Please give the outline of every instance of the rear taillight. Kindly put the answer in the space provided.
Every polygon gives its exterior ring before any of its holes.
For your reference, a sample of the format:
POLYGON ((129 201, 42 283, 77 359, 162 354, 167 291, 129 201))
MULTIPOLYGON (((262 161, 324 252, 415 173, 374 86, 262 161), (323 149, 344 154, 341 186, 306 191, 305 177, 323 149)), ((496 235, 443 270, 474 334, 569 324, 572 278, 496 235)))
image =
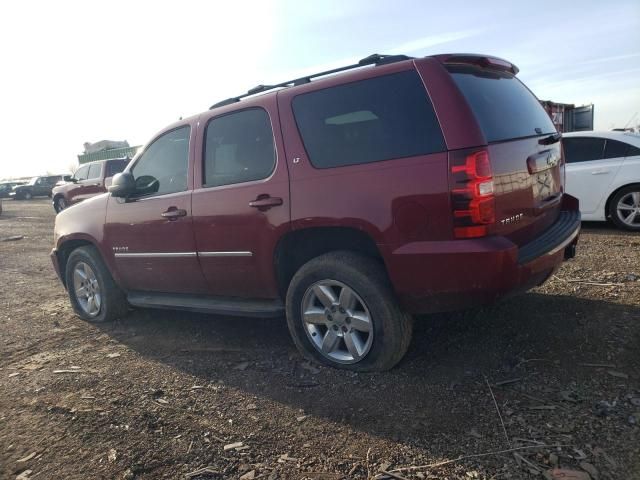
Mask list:
POLYGON ((486 236, 488 232, 487 226, 495 223, 495 205, 493 177, 488 152, 484 150, 476 151, 465 150, 450 152, 450 186, 454 231, 454 238, 473 238, 486 236))

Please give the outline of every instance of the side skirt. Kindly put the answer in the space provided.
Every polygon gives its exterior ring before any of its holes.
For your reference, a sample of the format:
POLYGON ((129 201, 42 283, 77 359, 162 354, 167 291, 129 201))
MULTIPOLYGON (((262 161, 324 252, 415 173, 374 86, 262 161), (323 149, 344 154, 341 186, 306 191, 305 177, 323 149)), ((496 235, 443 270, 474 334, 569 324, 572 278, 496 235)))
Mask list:
POLYGON ((127 300, 132 306, 146 308, 172 309, 231 316, 269 318, 282 317, 285 313, 284 305, 280 299, 243 299, 235 297, 215 297, 199 295, 176 294, 132 291, 127 293, 127 300))

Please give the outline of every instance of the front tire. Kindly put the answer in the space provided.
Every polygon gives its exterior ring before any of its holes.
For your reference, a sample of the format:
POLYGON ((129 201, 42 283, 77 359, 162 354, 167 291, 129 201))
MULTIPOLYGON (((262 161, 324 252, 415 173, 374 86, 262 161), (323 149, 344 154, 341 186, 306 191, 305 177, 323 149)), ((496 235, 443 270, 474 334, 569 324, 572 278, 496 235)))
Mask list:
POLYGON ((363 372, 388 370, 397 364, 407 351, 412 336, 412 318, 401 310, 396 301, 384 268, 376 260, 351 252, 337 251, 314 258, 300 268, 291 281, 286 297, 287 324, 296 346, 307 359, 337 368, 363 372))
POLYGON ((27 191, 22 194, 21 198, 25 200, 31 200, 33 197, 32 193, 28 191, 27 191))
POLYGON ((54 210, 58 213, 59 213, 67 207, 66 201, 65 201, 64 197, 60 196, 54 200, 54 210))
POLYGON ((609 203, 609 213, 614 224, 620 228, 632 231, 640 231, 640 185, 632 185, 621 189, 614 195, 609 203))
POLYGON ((84 320, 95 323, 107 322, 125 316, 127 312, 127 302, 124 294, 115 283, 95 247, 85 246, 73 250, 68 259, 65 272, 66 285, 72 308, 77 315, 84 320))

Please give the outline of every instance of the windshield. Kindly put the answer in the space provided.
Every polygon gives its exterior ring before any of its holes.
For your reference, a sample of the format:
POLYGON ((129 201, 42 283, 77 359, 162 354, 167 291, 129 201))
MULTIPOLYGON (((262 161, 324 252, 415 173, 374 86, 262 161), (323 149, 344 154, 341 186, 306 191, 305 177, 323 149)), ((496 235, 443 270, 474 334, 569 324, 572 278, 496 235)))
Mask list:
POLYGON ((528 88, 513 75, 499 72, 483 70, 476 67, 457 66, 448 68, 456 84, 468 101, 485 136, 488 143, 545 134, 555 133, 556 129, 550 118, 537 99, 528 88))
POLYGON ((28 185, 34 185, 38 179, 40 177, 35 177, 31 179, 28 183, 28 185))

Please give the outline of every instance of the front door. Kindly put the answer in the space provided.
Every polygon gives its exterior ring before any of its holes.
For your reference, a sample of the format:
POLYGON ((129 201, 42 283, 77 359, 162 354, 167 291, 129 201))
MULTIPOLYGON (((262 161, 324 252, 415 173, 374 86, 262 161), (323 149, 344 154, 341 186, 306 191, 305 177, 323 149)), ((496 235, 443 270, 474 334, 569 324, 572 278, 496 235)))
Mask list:
POLYGON ((289 227, 290 212, 288 174, 284 159, 275 99, 274 97, 247 104, 247 108, 216 116, 215 110, 200 120, 199 146, 196 150, 195 185, 192 202, 196 243, 201 266, 210 294, 217 296, 231 296, 259 298, 276 298, 278 291, 274 270, 274 251, 278 240, 289 227))
POLYGON ((189 173, 189 158, 195 139, 195 129, 187 124, 159 135, 145 150, 130 170, 136 181, 136 193, 127 200, 109 197, 105 227, 106 248, 114 255, 114 262, 123 287, 128 290, 174 293, 203 293, 207 290, 198 262, 194 237, 191 210, 192 179, 189 173))

